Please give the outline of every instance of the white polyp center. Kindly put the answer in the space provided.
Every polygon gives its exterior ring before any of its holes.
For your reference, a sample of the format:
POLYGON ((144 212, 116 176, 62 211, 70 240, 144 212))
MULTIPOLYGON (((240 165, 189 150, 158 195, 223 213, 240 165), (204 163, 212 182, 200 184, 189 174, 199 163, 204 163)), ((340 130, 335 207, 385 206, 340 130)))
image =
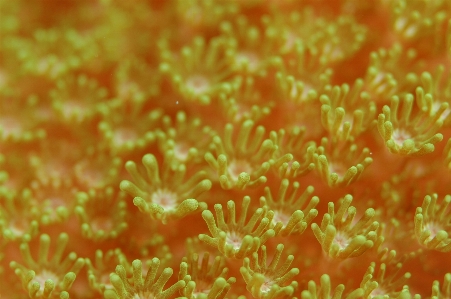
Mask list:
POLYGON ((243 238, 242 235, 234 231, 230 232, 228 232, 226 236, 226 243, 232 245, 233 249, 235 250, 239 250, 240 246, 241 248, 243 238))
POLYGON ((41 296, 43 293, 44 289, 45 281, 49 279, 53 281, 56 287, 58 285, 60 280, 59 276, 54 273, 53 271, 45 269, 43 269, 43 270, 36 274, 35 278, 29 282, 29 286, 35 281, 39 283, 40 287, 39 291, 37 292, 37 296, 41 296))
POLYGON ((122 98, 128 98, 132 97, 133 94, 138 92, 140 91, 138 86, 135 82, 125 81, 127 82, 122 82, 118 84, 118 89, 117 89, 119 97, 122 98))
POLYGON ((47 57, 44 57, 39 60, 37 64, 37 68, 38 72, 42 74, 47 72, 50 68, 51 64, 49 61, 47 57))
POLYGON ((188 21, 193 23, 193 25, 197 25, 201 24, 204 18, 202 10, 199 6, 190 6, 185 12, 183 15, 184 19, 188 21))
POLYGON ((177 194, 173 192, 166 189, 158 189, 158 190, 154 192, 151 196, 151 202, 157 204, 166 210, 169 210, 176 209, 178 200, 178 198, 177 194))
POLYGON ((287 214, 281 211, 277 210, 275 211, 274 212, 274 217, 272 221, 274 225, 275 224, 278 222, 282 222, 285 227, 287 225, 291 216, 292 215, 287 215, 287 214))
POLYGON ((58 195, 51 195, 45 199, 42 205, 43 206, 43 210, 48 217, 53 221, 58 219, 57 208, 65 205, 65 200, 58 195))
POLYGON ((307 98, 309 91, 313 89, 312 85, 304 82, 302 88, 303 89, 299 91, 299 89, 294 83, 292 86, 290 92, 290 97, 294 100, 299 100, 297 99, 303 100, 307 99, 307 98))
POLYGON ((404 32, 404 37, 406 38, 410 38, 415 36, 418 31, 418 27, 415 25, 411 25, 407 27, 404 32))
POLYGON ((236 105, 237 108, 235 117, 235 121, 239 121, 238 122, 245 118, 249 118, 251 115, 251 110, 249 106, 238 103, 236 105))
POLYGON ((208 295, 211 290, 212 285, 211 281, 209 282, 208 282, 203 279, 200 279, 196 280, 196 287, 193 293, 194 297, 195 298, 200 295, 203 297, 206 293, 208 295))
POLYGON ((92 219, 91 224, 93 231, 99 231, 101 230, 105 232, 110 232, 113 228, 113 222, 110 216, 102 215, 100 216, 98 216, 92 219))
POLYGON ((353 122, 353 115, 349 114, 350 113, 345 113, 344 118, 343 116, 343 121, 340 125, 340 131, 343 132, 343 125, 347 122, 349 122, 352 126, 353 122))
POLYGON ((372 79, 372 84, 374 89, 377 94, 381 95, 392 92, 393 86, 390 87, 387 82, 388 81, 392 78, 392 76, 381 70, 377 70, 377 72, 373 80, 372 79))
POLYGON ((426 224, 425 225, 425 230, 429 230, 431 233, 431 234, 428 239, 428 240, 432 240, 437 234, 439 231, 443 230, 443 229, 440 224, 434 221, 433 222, 429 222, 426 224))
POLYGON ((399 32, 405 37, 403 38, 410 38, 414 36, 418 31, 418 26, 414 24, 408 24, 408 21, 406 17, 402 17, 398 19, 397 19, 395 23, 395 29, 399 32))
POLYGON ((188 157, 190 147, 187 144, 182 142, 178 142, 175 146, 174 149, 174 153, 176 158, 181 161, 186 161, 188 157))
POLYGON ((134 142, 138 137, 138 135, 134 129, 130 127, 122 127, 115 130, 114 129, 113 138, 114 145, 121 146, 128 142, 134 142))
POLYGON ((66 176, 70 173, 71 173, 71 168, 66 161, 64 161, 61 159, 54 158, 54 159, 42 162, 43 165, 39 165, 40 169, 37 169, 39 175, 43 175, 43 174, 49 177, 58 178, 60 178, 66 176))
POLYGON ((342 177, 346 174, 347 170, 346 166, 339 162, 335 162, 331 161, 329 163, 329 170, 331 173, 335 173, 339 176, 342 177))
POLYGON ((4 116, 0 118, 0 127, 3 131, 3 135, 6 136, 15 136, 19 135, 22 131, 22 127, 21 122, 14 117, 4 116))
POLYGON ((204 93, 209 89, 210 85, 209 81, 205 76, 199 75, 194 75, 189 77, 186 81, 186 86, 191 90, 197 95, 203 94, 204 93))
POLYGON ((393 135, 392 138, 396 145, 401 147, 402 146, 404 141, 411 138, 412 136, 407 130, 403 129, 396 129, 393 131, 393 135))
POLYGON ((345 248, 349 245, 349 238, 345 233, 338 231, 334 239, 335 243, 339 246, 340 250, 344 249, 345 248))
POLYGON ((375 75, 372 81, 373 84, 376 85, 382 84, 384 79, 385 79, 386 75, 385 71, 379 70, 375 75))
POLYGON ((77 174, 77 178, 84 183, 88 187, 96 188, 99 187, 103 187, 104 183, 103 182, 103 178, 104 180, 105 176, 99 168, 99 166, 92 163, 93 162, 87 161, 86 160, 81 162, 75 166, 76 170, 79 170, 75 173, 77 174))
POLYGON ((328 58, 330 60, 334 61, 340 59, 342 56, 343 58, 343 52, 341 48, 339 47, 338 43, 334 42, 334 40, 326 42, 323 48, 323 52, 328 58))
POLYGON ((236 54, 235 62, 238 66, 242 66, 243 64, 247 64, 248 70, 251 71, 257 71, 260 63, 260 59, 258 55, 254 52, 248 51, 242 51, 236 54))
POLYGON ((13 232, 14 236, 22 236, 25 232, 29 224, 29 222, 23 218, 22 217, 12 218, 9 224, 9 229, 13 232))
POLYGON ((297 36, 294 32, 290 31, 289 31, 286 38, 285 43, 283 46, 284 49, 290 50, 294 48, 295 44, 296 41, 298 37, 297 36))
POLYGON ((64 117, 68 118, 72 117, 76 117, 76 120, 79 121, 83 120, 85 116, 87 110, 85 106, 78 100, 68 100, 63 103, 62 110, 64 117))
POLYGON ((249 174, 253 172, 252 167, 250 163, 246 160, 241 160, 237 159, 239 160, 232 160, 229 165, 228 168, 229 173, 231 177, 234 181, 237 181, 239 176, 242 172, 245 172, 249 174))
POLYGON ((59 74, 64 70, 64 65, 60 60, 55 57, 51 57, 47 56, 42 58, 38 61, 36 68, 36 71, 41 74, 46 74, 55 77, 59 74))
POLYGON ((397 31, 401 31, 406 25, 407 23, 407 19, 404 17, 400 17, 402 18, 398 18, 395 23, 394 26, 397 31))
POLYGON ((265 280, 260 289, 262 293, 268 293, 270 291, 273 284, 273 280, 265 276, 265 280))
POLYGON ((387 290, 386 292, 382 287, 378 287, 372 291, 369 295, 368 297, 371 298, 377 297, 381 297, 388 294, 387 290))

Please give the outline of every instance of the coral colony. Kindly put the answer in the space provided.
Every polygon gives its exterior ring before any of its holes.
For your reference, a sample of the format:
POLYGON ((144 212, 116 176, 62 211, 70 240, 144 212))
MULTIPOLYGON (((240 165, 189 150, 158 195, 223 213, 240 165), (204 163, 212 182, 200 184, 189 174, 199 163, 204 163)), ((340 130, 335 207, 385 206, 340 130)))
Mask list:
POLYGON ((148 0, 144 1, 94 0, 6 0, 0 2, 0 285, 1 299, 74 299, 259 298, 337 299, 346 298, 451 299, 451 0, 148 0))

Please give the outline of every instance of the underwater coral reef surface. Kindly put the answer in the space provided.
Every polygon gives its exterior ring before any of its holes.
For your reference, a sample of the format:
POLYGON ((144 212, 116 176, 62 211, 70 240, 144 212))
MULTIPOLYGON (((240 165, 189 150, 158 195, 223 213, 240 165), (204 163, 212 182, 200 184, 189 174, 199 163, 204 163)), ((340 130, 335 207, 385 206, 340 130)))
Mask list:
POLYGON ((451 298, 451 3, 446 0, 95 0, 0 0, 0 299, 58 299, 272 298, 326 299, 355 298, 451 298))

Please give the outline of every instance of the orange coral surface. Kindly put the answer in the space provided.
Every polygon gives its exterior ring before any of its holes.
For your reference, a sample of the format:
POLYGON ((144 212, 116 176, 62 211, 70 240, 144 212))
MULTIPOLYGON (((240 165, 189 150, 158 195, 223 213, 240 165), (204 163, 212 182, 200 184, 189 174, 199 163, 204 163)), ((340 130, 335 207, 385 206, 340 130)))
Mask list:
POLYGON ((104 298, 108 299, 183 298, 451 298, 451 2, 447 0, 154 0, 143 1, 87 0, 0 1, 0 298, 104 298))

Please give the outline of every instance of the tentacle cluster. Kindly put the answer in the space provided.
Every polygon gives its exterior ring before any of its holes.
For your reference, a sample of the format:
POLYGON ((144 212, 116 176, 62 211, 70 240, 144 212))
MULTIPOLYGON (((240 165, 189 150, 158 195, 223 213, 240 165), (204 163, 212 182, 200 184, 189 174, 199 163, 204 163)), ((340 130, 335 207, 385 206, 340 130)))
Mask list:
POLYGON ((185 287, 187 282, 189 281, 189 278, 179 280, 164 290, 163 289, 173 273, 172 268, 165 268, 157 278, 158 269, 160 265, 160 261, 158 258, 154 258, 146 276, 144 278, 142 263, 139 259, 132 262, 132 278, 127 277, 126 269, 122 265, 118 265, 115 272, 110 275, 111 284, 114 286, 114 290, 106 290, 104 293, 104 299, 117 299, 140 298, 145 298, 166 299, 170 298, 178 291, 185 287))
POLYGON ((224 57, 226 49, 226 44, 225 40, 221 38, 217 38, 207 41, 202 37, 199 36, 194 38, 191 44, 183 47, 178 54, 172 53, 169 48, 168 41, 163 39, 160 43, 162 62, 159 68, 162 73, 167 76, 172 85, 185 100, 192 102, 200 103, 205 105, 210 103, 218 94, 226 88, 224 84, 229 80, 232 72, 224 57))
POLYGON ((254 252, 251 257, 246 257, 243 262, 243 266, 239 269, 246 283, 247 290, 252 294, 253 298, 271 299, 274 298, 290 298, 298 286, 298 282, 290 280, 299 273, 299 268, 293 268, 289 269, 294 258, 294 255, 289 255, 285 261, 281 266, 277 267, 281 257, 284 246, 282 244, 278 244, 273 258, 269 265, 267 263, 267 257, 266 246, 263 245, 258 252, 254 252))
POLYGON ((203 254, 201 261, 199 258, 199 254, 194 253, 188 257, 184 257, 180 266, 179 279, 181 279, 189 275, 190 279, 191 279, 182 290, 180 294, 189 299, 219 299, 226 298, 227 294, 230 289, 232 284, 236 282, 235 276, 227 278, 228 274, 228 269, 224 264, 224 258, 219 256, 214 257, 213 261, 210 264, 210 254, 207 252, 203 254))
POLYGON ((261 205, 269 210, 268 215, 271 221, 271 228, 275 230, 276 235, 285 236, 303 233, 311 223, 313 219, 317 216, 318 212, 315 208, 319 202, 319 198, 316 196, 310 196, 313 194, 314 190, 313 186, 308 186, 304 192, 298 196, 298 191, 301 185, 297 182, 293 182, 291 192, 287 192, 291 181, 284 179, 281 182, 277 197, 273 197, 269 187, 264 188, 265 196, 261 197, 260 200, 261 205))
MULTIPOLYGON (((414 105, 414 96, 411 94, 406 94, 402 101, 397 95, 392 97, 390 107, 386 104, 383 108, 383 113, 379 114, 377 128, 387 148, 391 153, 403 155, 415 156, 419 156, 431 153, 435 150, 435 144, 439 142, 443 139, 443 135, 437 132, 443 124, 443 120, 440 119, 441 113, 438 113, 431 116, 425 111, 413 111, 414 105), (401 101, 403 107, 399 113, 398 111, 401 101)), ((423 94, 420 89, 416 96, 418 97, 429 96, 423 94)), ((423 100, 418 100, 418 102, 423 102, 423 100)))
POLYGON ((222 139, 218 136, 213 137, 213 144, 216 154, 216 159, 213 154, 209 152, 205 154, 205 159, 208 163, 218 174, 221 187, 226 190, 234 188, 241 189, 248 187, 257 187, 265 183, 267 179, 264 175, 270 168, 269 158, 271 154, 275 149, 273 142, 269 139, 263 140, 265 131, 264 126, 258 126, 255 130, 253 138, 249 139, 255 122, 248 120, 242 123, 235 141, 232 142, 234 125, 230 124, 226 124, 224 132, 224 138, 222 139))
POLYGON ((450 209, 451 195, 446 195, 441 204, 436 203, 439 195, 435 194, 425 196, 422 206, 416 209, 415 218, 415 234, 419 243, 427 248, 444 252, 448 252, 451 251, 451 213, 450 209))
POLYGON ((128 161, 125 166, 132 177, 135 183, 125 180, 121 182, 120 186, 121 190, 125 191, 130 195, 134 196, 133 203, 138 207, 140 211, 148 214, 155 218, 160 219, 163 223, 167 223, 170 219, 180 219, 193 212, 205 210, 207 207, 206 203, 198 202, 195 198, 211 188, 211 181, 205 178, 206 174, 203 170, 196 173, 188 180, 184 182, 187 171, 185 164, 173 165, 173 153, 167 153, 165 157, 165 163, 162 168, 163 171, 160 177, 159 167, 158 162, 154 155, 150 154, 143 156, 142 161, 147 173, 147 178, 143 177, 138 170, 137 165, 132 161, 128 161))
POLYGON ((329 133, 331 139, 340 140, 347 140, 354 141, 356 137, 369 129, 374 124, 374 120, 376 113, 376 105, 371 99, 369 93, 362 90, 364 84, 363 80, 358 79, 351 88, 347 83, 340 86, 326 86, 326 93, 320 96, 320 100, 322 104, 321 109, 321 120, 324 127, 329 133))
POLYGON ((365 169, 372 164, 373 160, 370 156, 371 154, 369 148, 364 148, 359 151, 359 147, 357 144, 349 142, 343 142, 337 143, 326 138, 322 138, 320 145, 315 152, 314 157, 315 168, 318 175, 331 187, 335 187, 346 186, 354 182, 359 179, 365 169))
POLYGON ((40 235, 39 254, 37 261, 31 255, 29 243, 22 243, 20 247, 22 258, 24 259, 25 265, 20 264, 14 261, 9 264, 21 281, 23 288, 28 291, 30 298, 39 298, 48 299, 53 298, 68 299, 69 295, 68 291, 74 282, 79 271, 84 265, 85 262, 83 258, 77 258, 76 252, 71 252, 67 257, 62 260, 63 252, 69 240, 68 234, 63 233, 59 235, 56 248, 53 256, 49 261, 48 256, 50 245, 50 238, 47 234, 40 235))
POLYGON ((363 289, 359 288, 352 291, 345 296, 343 294, 345 290, 345 286, 342 284, 337 285, 332 291, 331 280, 329 275, 325 274, 320 277, 320 282, 318 286, 313 280, 308 282, 308 289, 301 292, 301 299, 342 299, 340 298, 349 299, 353 299, 362 298, 364 293, 363 289))
POLYGON ((202 212, 202 216, 205 221, 212 236, 200 234, 199 239, 209 245, 218 249, 225 257, 240 259, 251 255, 258 250, 260 246, 264 244, 268 239, 275 236, 275 231, 269 227, 270 220, 266 217, 264 208, 258 208, 252 215, 246 224, 248 210, 251 199, 246 195, 242 202, 241 213, 237 222, 236 218, 235 201, 227 201, 227 220, 225 220, 222 205, 216 204, 214 207, 216 214, 216 221, 211 211, 207 210, 202 212))
POLYGON ((175 120, 174 121, 168 116, 163 117, 162 122, 163 122, 162 129, 156 130, 156 137, 159 149, 162 153, 166 152, 173 151, 175 160, 185 164, 202 163, 206 150, 216 132, 209 126, 203 125, 200 118, 189 119, 184 111, 179 111, 175 116, 175 120))
POLYGON ((126 212, 125 193, 121 191, 117 192, 112 189, 114 188, 108 188, 99 192, 77 193, 77 202, 78 204, 75 208, 75 212, 81 223, 81 233, 85 238, 92 239, 96 241, 100 241, 108 239, 116 239, 128 226, 126 219, 126 212))
POLYGON ((316 149, 314 142, 305 140, 306 128, 297 126, 287 132, 284 128, 277 131, 270 131, 270 138, 276 146, 276 149, 273 154, 270 161, 272 167, 276 170, 280 177, 289 177, 287 178, 303 176, 307 174, 315 168, 315 164, 314 160, 316 149))
MULTIPOLYGON (((363 295, 366 299, 368 296, 378 298, 383 298, 387 296, 395 298, 410 298, 409 288, 405 286, 407 281, 412 276, 408 271, 401 276, 398 275, 402 267, 402 263, 399 263, 391 267, 387 267, 384 263, 380 264, 377 276, 375 273, 376 267, 376 263, 371 263, 363 277, 360 287, 364 293, 363 295)), ((415 298, 420 298, 416 296, 415 298)))
POLYGON ((359 256, 363 254, 369 249, 373 247, 377 237, 377 229, 380 224, 376 221, 372 221, 376 214, 374 209, 370 208, 366 210, 363 216, 354 224, 354 218, 357 213, 356 207, 350 206, 353 199, 352 195, 347 195, 340 200, 340 207, 335 214, 333 202, 329 202, 328 207, 328 212, 324 215, 320 226, 314 222, 311 227, 316 238, 320 243, 325 254, 332 258, 337 258, 344 259, 359 256))

